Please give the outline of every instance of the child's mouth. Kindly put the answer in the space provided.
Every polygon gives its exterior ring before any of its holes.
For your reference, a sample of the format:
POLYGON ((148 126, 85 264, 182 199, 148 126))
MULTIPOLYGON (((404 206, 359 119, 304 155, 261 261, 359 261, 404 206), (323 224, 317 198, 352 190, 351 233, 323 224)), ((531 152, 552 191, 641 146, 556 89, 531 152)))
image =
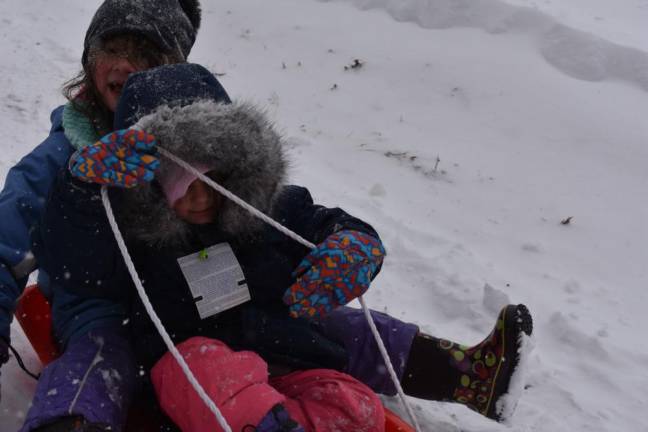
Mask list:
POLYGON ((123 87, 123 83, 114 82, 110 82, 108 85, 109 90, 112 92, 119 94, 121 93, 123 87))
POLYGON ((208 208, 201 210, 192 210, 191 213, 196 214, 206 214, 211 212, 212 211, 212 207, 208 207, 208 208))

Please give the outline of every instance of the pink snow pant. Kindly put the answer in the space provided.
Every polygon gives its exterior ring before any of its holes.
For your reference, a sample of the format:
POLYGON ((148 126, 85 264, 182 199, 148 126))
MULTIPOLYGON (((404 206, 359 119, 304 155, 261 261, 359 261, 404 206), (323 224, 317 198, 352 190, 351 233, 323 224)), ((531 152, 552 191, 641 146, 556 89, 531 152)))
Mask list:
MULTIPOLYGON (((350 376, 333 370, 319 369, 295 372, 268 381, 267 364, 256 354, 249 351, 235 352, 218 340, 201 337, 194 337, 176 346, 199 382, 221 411, 233 431, 241 431, 246 426, 256 426, 275 404, 282 403, 292 418, 308 432, 383 432, 385 420, 383 407, 380 400, 370 388, 350 376)), ((185 432, 222 431, 215 417, 196 393, 173 357, 167 352, 152 369, 151 376, 158 400, 165 413, 185 432)))

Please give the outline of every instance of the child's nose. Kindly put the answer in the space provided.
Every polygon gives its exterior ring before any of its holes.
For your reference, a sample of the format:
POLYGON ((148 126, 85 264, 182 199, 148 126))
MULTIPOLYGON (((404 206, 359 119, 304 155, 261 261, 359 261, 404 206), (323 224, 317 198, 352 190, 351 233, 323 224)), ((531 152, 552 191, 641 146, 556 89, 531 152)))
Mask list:
POLYGON ((119 71, 128 74, 130 74, 137 71, 137 68, 131 63, 127 57, 121 57, 117 59, 116 60, 113 65, 113 70, 119 71))
POLYGON ((211 187, 202 181, 198 181, 193 185, 192 196, 194 203, 203 203, 211 201, 212 197, 212 192, 211 187))

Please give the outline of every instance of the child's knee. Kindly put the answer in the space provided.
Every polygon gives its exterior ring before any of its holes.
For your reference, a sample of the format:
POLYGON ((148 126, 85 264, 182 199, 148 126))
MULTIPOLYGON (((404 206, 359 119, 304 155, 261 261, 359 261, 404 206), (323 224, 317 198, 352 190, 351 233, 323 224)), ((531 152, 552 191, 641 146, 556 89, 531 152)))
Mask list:
MULTIPOLYGON (((276 404, 283 402, 284 398, 267 384, 267 364, 256 354, 248 351, 236 352, 218 340, 201 337, 194 337, 178 345, 177 348, 198 381, 234 430, 239 430, 248 423, 255 424, 276 404)), ((167 353, 160 359, 151 372, 151 377, 160 405, 182 430, 219 430, 214 416, 205 405, 189 382, 176 360, 171 354, 167 353)))
MULTIPOLYGON (((230 394, 252 384, 265 383, 268 375, 266 363, 255 353, 247 351, 235 352, 219 340, 202 337, 193 337, 176 346, 179 352, 196 378, 206 390, 213 385, 212 392, 217 392, 213 396, 230 394), (215 383, 220 383, 216 387, 215 383)), ((161 395, 168 388, 173 394, 177 394, 179 389, 190 389, 190 384, 181 367, 171 353, 167 352, 156 364, 151 372, 151 377, 157 393, 161 395)))

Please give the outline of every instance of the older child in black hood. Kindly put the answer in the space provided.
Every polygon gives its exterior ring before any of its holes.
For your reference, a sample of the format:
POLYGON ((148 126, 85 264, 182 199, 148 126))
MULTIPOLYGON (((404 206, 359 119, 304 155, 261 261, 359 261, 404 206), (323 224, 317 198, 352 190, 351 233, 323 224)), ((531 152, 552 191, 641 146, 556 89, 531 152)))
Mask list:
MULTIPOLYGON (((194 43, 201 21, 201 10, 198 0, 105 0, 96 12, 86 33, 83 44, 82 71, 65 85, 63 92, 69 101, 67 105, 56 108, 51 115, 52 126, 48 137, 9 171, 0 194, 0 314, 0 366, 8 360, 8 346, 10 342, 10 325, 16 302, 24 288, 29 274, 38 267, 30 250, 31 245, 29 233, 32 227, 39 219, 50 188, 58 171, 77 147, 93 143, 112 129, 114 112, 121 89, 130 73, 161 65, 186 61, 194 43)), ((44 293, 49 294, 46 274, 40 271, 39 283, 44 293)))
MULTIPOLYGON (((94 15, 83 42, 82 71, 64 86, 63 92, 70 102, 53 110, 51 117, 52 127, 48 137, 9 171, 0 194, 0 311, 0 366, 9 359, 7 352, 10 341, 10 325, 17 299, 23 291, 29 274, 39 266, 31 251, 30 232, 39 221, 49 192, 60 169, 64 166, 75 149, 93 143, 112 129, 114 111, 122 88, 129 74, 164 64, 185 62, 192 48, 201 23, 201 12, 198 0, 105 0, 94 15)), ((97 410, 83 392, 72 392, 65 403, 57 406, 52 395, 66 396, 56 392, 57 384, 54 373, 51 381, 42 380, 42 386, 52 385, 42 394, 49 397, 34 399, 30 413, 38 413, 38 418, 28 416, 23 430, 31 430, 45 423, 54 422, 63 415, 78 414, 91 419, 111 423, 122 422, 130 396, 121 397, 118 403, 97 410)), ((40 289, 48 296, 52 294, 47 273, 41 270, 38 277, 40 289)), ((64 351, 75 342, 72 334, 58 334, 60 350, 64 351)), ((67 302, 59 302, 72 317, 79 300, 70 296, 67 302)), ((69 375, 74 368, 55 362, 49 370, 69 375)), ((108 356, 110 349, 106 348, 102 355, 108 356)), ((114 388, 118 387, 118 382, 113 380, 114 388)), ((95 353, 101 349, 97 343, 95 353)))

